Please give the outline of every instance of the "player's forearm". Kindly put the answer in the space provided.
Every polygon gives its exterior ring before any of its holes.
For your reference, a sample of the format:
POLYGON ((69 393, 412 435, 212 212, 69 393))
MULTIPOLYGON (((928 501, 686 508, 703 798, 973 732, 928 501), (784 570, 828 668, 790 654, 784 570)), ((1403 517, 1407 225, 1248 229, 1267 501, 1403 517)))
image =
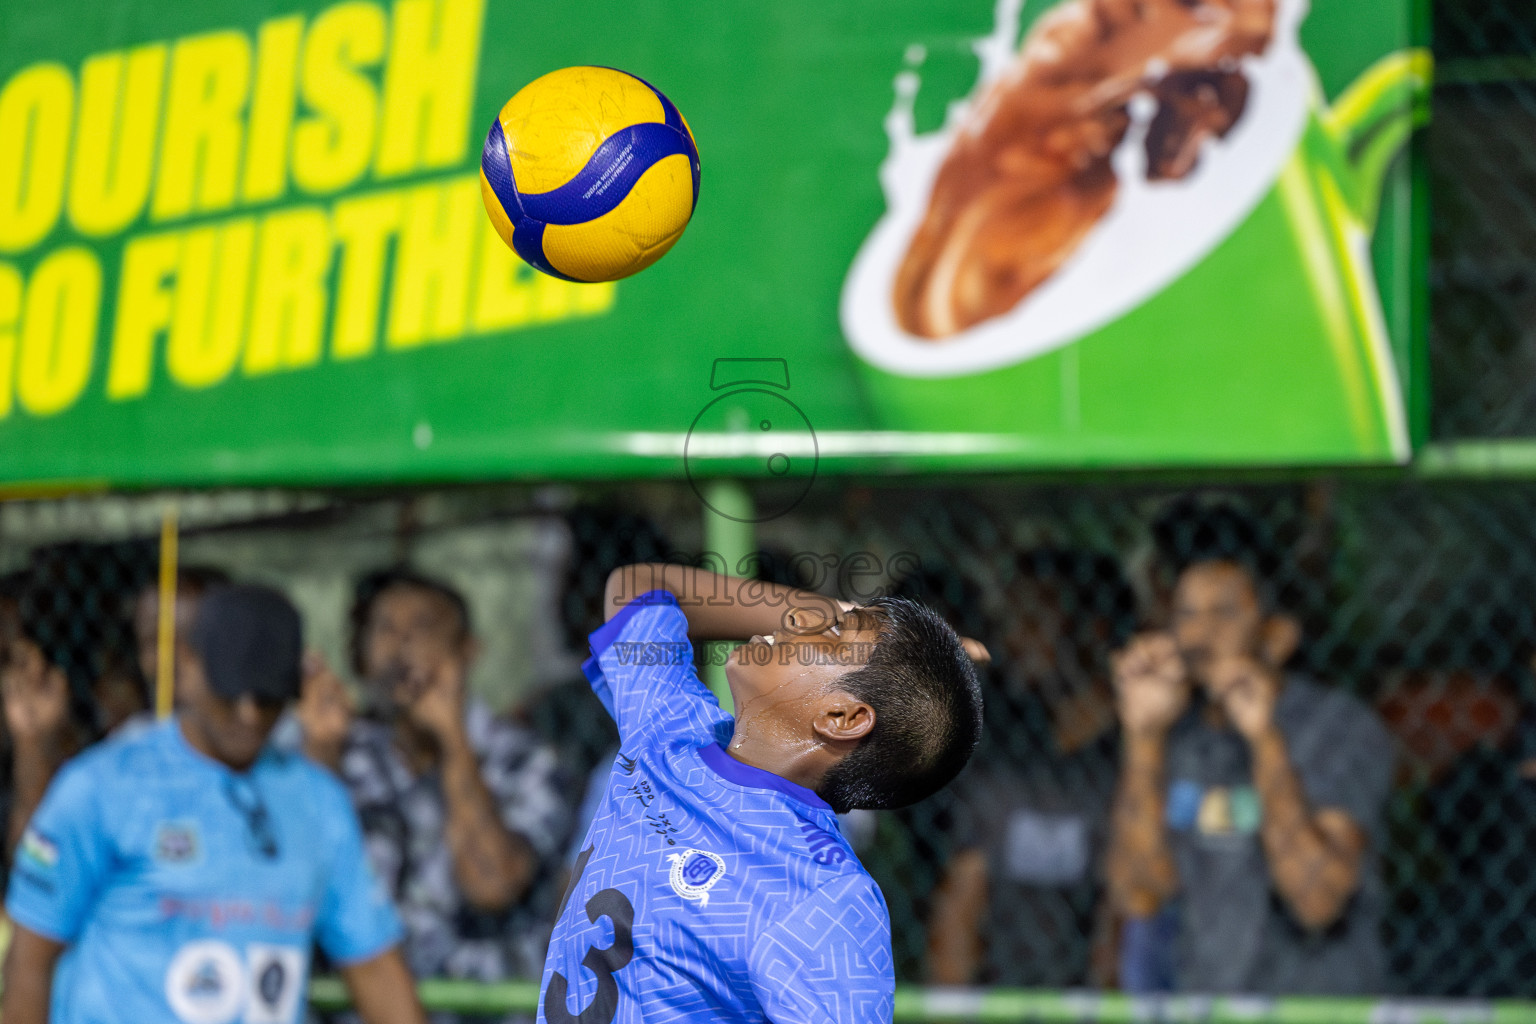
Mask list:
POLYGON ((1255 781, 1262 809, 1261 840, 1274 886, 1298 922, 1309 928, 1324 928, 1336 920, 1358 885, 1360 858, 1356 852, 1338 848, 1317 824, 1288 755, 1284 739, 1277 730, 1270 730, 1252 743, 1255 781))
POLYGON ((51 972, 45 977, 33 975, 23 970, 13 970, 8 967, 5 972, 3 998, 0 998, 0 1019, 9 1024, 48 1024, 50 1013, 51 972))
POLYGON ((502 825, 493 797, 482 780, 478 762, 466 739, 459 738, 445 745, 443 760, 443 785, 447 809, 446 835, 457 884, 468 902, 479 910, 501 911, 517 903, 525 894, 536 872, 537 856, 526 840, 502 825))
POLYGON ((6 830, 6 861, 11 859, 29 820, 44 796, 63 759, 62 743, 47 737, 39 737, 17 742, 13 758, 13 779, 14 795, 6 830))
POLYGON ((6 955, 3 973, 3 993, 0 997, 0 1019, 7 1024, 47 1024, 49 1018, 51 989, 56 963, 63 950, 63 946, 18 926, 6 955))
POLYGON ((622 567, 610 575, 605 593, 605 618, 610 618, 638 595, 658 588, 674 594, 689 623, 689 635, 696 640, 743 640, 753 635, 773 633, 784 625, 784 612, 791 607, 821 609, 830 621, 840 611, 836 600, 816 593, 772 583, 727 576, 692 567, 658 563, 646 563, 622 567))
POLYGON ((1106 864, 1110 895, 1120 913, 1143 918, 1156 912, 1177 889, 1178 877, 1167 839, 1165 819, 1164 736, 1127 734, 1119 786, 1113 806, 1111 839, 1106 864))
POLYGON ((340 968, 340 973, 356 1007, 365 1024, 426 1024, 427 1018, 417 995, 414 982, 398 950, 392 949, 370 960, 340 968))

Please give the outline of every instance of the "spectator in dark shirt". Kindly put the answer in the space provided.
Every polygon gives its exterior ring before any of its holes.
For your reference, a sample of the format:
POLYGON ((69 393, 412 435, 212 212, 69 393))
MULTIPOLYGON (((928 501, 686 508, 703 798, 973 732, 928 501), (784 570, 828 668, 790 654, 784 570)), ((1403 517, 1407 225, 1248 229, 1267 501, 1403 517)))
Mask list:
POLYGON ((1179 990, 1199 992, 1367 993, 1380 992, 1386 978, 1379 926, 1383 898, 1377 863, 1394 754, 1385 728, 1364 705, 1344 693, 1283 669, 1299 640, 1295 621, 1277 611, 1251 527, 1236 511, 1216 509, 1185 531, 1169 631, 1139 635, 1115 660, 1115 676, 1124 746, 1108 864, 1110 889, 1121 912, 1143 920, 1171 908, 1177 922, 1175 981, 1179 990))
POLYGON ((1134 621, 1134 598, 1116 562, 1111 557, 1077 551, 1038 548, 1017 557, 1006 593, 1008 621, 998 668, 1007 689, 988 696, 989 748, 957 784, 953 851, 934 901, 929 944, 930 977, 937 983, 1062 988, 1104 984, 1113 970, 1113 938, 1103 914, 1102 859, 1116 774, 1117 737, 1106 653, 1127 635, 1134 621))

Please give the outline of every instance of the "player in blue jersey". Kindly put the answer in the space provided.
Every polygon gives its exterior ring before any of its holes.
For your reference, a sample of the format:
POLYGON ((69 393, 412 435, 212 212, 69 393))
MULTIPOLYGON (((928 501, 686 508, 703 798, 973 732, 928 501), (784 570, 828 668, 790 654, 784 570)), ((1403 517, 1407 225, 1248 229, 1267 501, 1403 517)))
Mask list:
POLYGON ((300 757, 270 749, 266 741, 285 703, 299 695, 301 645, 299 615, 281 594, 257 587, 223 587, 208 592, 176 659, 179 715, 137 736, 99 746, 63 767, 28 826, 13 866, 6 906, 16 929, 6 963, 1 1017, 7 1024, 180 1022, 191 1024, 292 1024, 304 1018, 310 948, 315 941, 337 965, 363 1017, 372 1024, 421 1024, 425 1019, 398 947, 401 925, 365 859, 359 827, 346 794, 328 773, 300 757))
POLYGON ((981 732, 981 696, 965 642, 935 614, 911 602, 881 599, 862 609, 807 592, 675 566, 650 565, 621 568, 607 581, 608 622, 594 633, 585 673, 620 728, 621 748, 559 912, 541 984, 540 1024, 739 1022, 877 1024, 891 1019, 894 985, 889 919, 882 895, 840 832, 836 814, 854 808, 896 808, 926 798, 951 780, 967 762, 981 732), (748 638, 726 666, 737 717, 725 713, 695 673, 691 640, 748 638))

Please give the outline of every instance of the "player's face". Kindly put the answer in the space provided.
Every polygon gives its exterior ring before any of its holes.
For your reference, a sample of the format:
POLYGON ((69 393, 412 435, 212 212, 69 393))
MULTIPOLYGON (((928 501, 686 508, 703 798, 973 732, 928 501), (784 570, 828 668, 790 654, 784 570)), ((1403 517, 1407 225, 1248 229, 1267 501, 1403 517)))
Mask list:
POLYGON ((1242 566, 1228 562, 1208 562, 1194 565, 1182 574, 1175 590, 1172 618, 1173 633, 1191 675, 1204 686, 1209 686, 1205 671, 1217 656, 1254 655, 1258 653, 1263 633, 1264 613, 1250 575, 1242 566))
POLYGON ((411 586, 395 586, 387 589, 374 600, 369 616, 362 649, 364 673, 369 684, 375 688, 375 701, 409 704, 415 692, 403 684, 410 680, 428 679, 445 660, 464 655, 466 639, 457 611, 441 594, 411 586))
POLYGON ((283 711, 283 703, 258 700, 248 695, 233 699, 224 698, 213 692, 208 683, 201 659, 185 645, 179 645, 176 673, 180 711, 186 727, 187 739, 200 751, 238 770, 244 770, 255 762, 283 711))
POLYGON ((813 716, 815 699, 836 690, 841 677, 866 665, 878 637, 878 621, 872 611, 858 610, 845 614, 842 625, 833 625, 819 609, 791 609, 786 613, 784 626, 767 636, 755 636, 735 650, 725 668, 738 720, 770 710, 798 716, 800 709, 813 716))

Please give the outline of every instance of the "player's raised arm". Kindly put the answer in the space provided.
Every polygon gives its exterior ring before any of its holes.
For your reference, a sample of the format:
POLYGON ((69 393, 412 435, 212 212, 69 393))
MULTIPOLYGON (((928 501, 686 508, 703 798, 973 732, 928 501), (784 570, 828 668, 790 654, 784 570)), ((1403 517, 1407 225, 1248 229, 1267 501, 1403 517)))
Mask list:
MULTIPOLYGON (((782 628, 805 635, 821 634, 830 625, 842 625, 857 607, 855 603, 780 584, 719 574, 692 567, 666 563, 640 563, 620 567, 611 573, 605 587, 605 621, 610 619, 638 596, 658 589, 673 594, 689 623, 689 636, 695 640, 740 640, 771 633, 782 628)), ((991 659, 988 649, 976 639, 961 637, 962 646, 975 664, 987 664, 991 659)))
POLYGON ((817 634, 856 606, 850 603, 813 592, 768 582, 731 577, 683 565, 656 563, 643 563, 620 567, 608 576, 605 594, 605 619, 611 619, 637 596, 657 589, 672 593, 688 621, 690 638, 697 640, 739 640, 785 628, 817 634), (793 611, 794 622, 786 616, 793 611))

